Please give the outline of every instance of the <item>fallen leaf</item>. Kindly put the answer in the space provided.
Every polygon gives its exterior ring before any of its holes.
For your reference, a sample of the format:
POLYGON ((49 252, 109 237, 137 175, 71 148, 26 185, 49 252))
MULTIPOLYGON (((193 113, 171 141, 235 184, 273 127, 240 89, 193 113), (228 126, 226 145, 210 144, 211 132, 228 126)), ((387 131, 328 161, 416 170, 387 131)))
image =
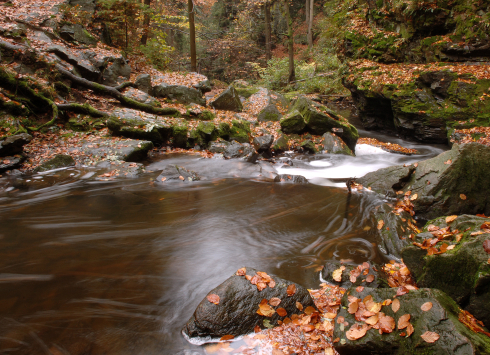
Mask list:
POLYGON ((254 332, 257 333, 259 333, 261 330, 260 326, 256 325, 254 328, 254 332))
POLYGON ((414 195, 410 197, 410 200, 413 201, 417 199, 418 198, 418 194, 414 194, 414 195))
POLYGON ((384 225, 384 221, 382 220, 380 220, 379 222, 378 220, 377 229, 380 230, 382 229, 384 225))
POLYGON ((410 321, 411 316, 410 314, 406 314, 402 316, 401 316, 398 321, 398 329, 401 330, 406 328, 410 323, 409 321, 410 321))
POLYGON ((463 200, 466 200, 467 199, 466 195, 462 194, 460 194, 460 198, 463 200))
POLYGON ((339 282, 342 280, 342 273, 345 268, 346 267, 342 267, 333 271, 332 276, 334 280, 334 281, 339 282))
POLYGON ((364 286, 358 286, 356 289, 356 291, 360 293, 361 292, 364 290, 364 286))
POLYGON ((218 305, 220 302, 220 297, 218 295, 214 294, 211 294, 207 296, 207 300, 212 303, 218 305))
POLYGON ((186 179, 182 176, 179 176, 179 179, 183 181, 184 180, 186 179))
POLYGON ((458 216, 457 215, 454 215, 446 217, 446 223, 448 223, 448 224, 452 222, 456 219, 457 219, 458 216))
POLYGON ((409 324, 407 327, 407 337, 411 336, 413 334, 414 330, 414 328, 412 324, 409 324))
POLYGON ((281 299, 277 298, 278 297, 274 297, 270 299, 269 302, 270 305, 275 307, 279 305, 281 303, 281 299))
POLYGON ((365 320, 365 324, 366 323, 370 325, 374 325, 378 323, 379 318, 379 314, 379 313, 372 316, 365 320))
POLYGON ((490 254, 490 240, 488 239, 483 242, 483 247, 486 253, 489 254, 490 254))
POLYGON ((301 311, 303 310, 303 306, 300 302, 296 301, 296 308, 300 310, 301 311))
POLYGON ((428 343, 433 343, 439 339, 440 338, 439 334, 434 332, 426 331, 425 333, 421 335, 422 339, 428 343))
POLYGON ((393 302, 391 306, 392 306, 393 313, 394 311, 395 313, 399 310, 400 306, 400 302, 398 298, 395 298, 393 302))
POLYGON ((367 332, 370 328, 370 326, 366 324, 355 324, 346 332, 346 336, 348 340, 356 340, 362 338, 367 332))
POLYGON ((310 332, 314 330, 315 330, 315 326, 310 324, 306 325, 301 326, 301 329, 305 332, 310 332))
POLYGON ((225 335, 219 339, 221 340, 219 341, 225 341, 230 340, 236 338, 232 335, 225 335))
POLYGON ((374 275, 370 274, 368 276, 367 274, 366 281, 366 282, 370 283, 374 281, 375 278, 374 275))
POLYGON ((277 311, 275 312, 277 312, 279 316, 283 317, 287 316, 287 311, 283 308, 279 308, 275 310, 277 311))
POLYGON ((293 284, 292 284, 287 287, 287 295, 290 296, 294 295, 296 292, 296 286, 293 284))
POLYGON ((385 316, 380 317, 379 321, 378 322, 379 330, 383 332, 384 333, 391 333, 395 328, 395 322, 394 318, 385 315, 385 316))
POLYGON ((401 296, 409 292, 409 290, 404 286, 400 286, 397 291, 396 295, 399 296, 401 296))
POLYGON ((359 308, 359 301, 354 302, 350 303, 348 309, 348 313, 353 314, 355 314, 359 308))
POLYGON ((270 305, 266 304, 260 304, 259 307, 258 311, 257 309, 257 314, 268 317, 270 317, 276 312, 270 305))
POLYGON ((314 313, 315 311, 316 313, 316 309, 311 306, 309 306, 304 310, 306 311, 304 311, 306 315, 310 315, 314 313))
POLYGON ((428 302, 424 303, 421 307, 421 310, 425 312, 429 311, 432 307, 434 305, 430 302, 428 302))
POLYGON ((246 273, 246 268, 241 268, 237 270, 236 275, 240 276, 244 276, 246 273))

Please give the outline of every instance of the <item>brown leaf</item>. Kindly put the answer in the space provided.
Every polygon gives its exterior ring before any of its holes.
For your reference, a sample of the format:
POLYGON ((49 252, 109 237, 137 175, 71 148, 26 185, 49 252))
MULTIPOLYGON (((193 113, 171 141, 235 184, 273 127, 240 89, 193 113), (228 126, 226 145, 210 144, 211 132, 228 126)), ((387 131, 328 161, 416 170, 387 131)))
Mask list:
POLYGON ((379 329, 384 333, 391 333, 395 328, 395 319, 389 316, 383 316, 382 318, 381 316, 378 322, 379 329))
POLYGON ((271 317, 275 312, 275 311, 270 305, 266 304, 260 304, 259 307, 258 311, 257 309, 257 314, 268 317, 271 317))
POLYGON ((490 254, 490 240, 488 239, 483 242, 483 247, 486 253, 489 254, 490 254))
POLYGON ((183 181, 185 178, 183 176, 179 176, 179 179, 183 181))
POLYGON ((421 335, 422 339, 428 343, 433 343, 439 339, 440 338, 439 334, 434 332, 426 331, 425 333, 421 335))
POLYGON ((434 305, 430 302, 428 302, 424 303, 421 307, 421 310, 425 312, 429 311, 432 307, 434 305))
POLYGON ((269 286, 270 288, 274 288, 276 284, 274 280, 272 278, 269 283, 269 286))
POLYGON ((414 328, 412 324, 408 324, 407 329, 407 337, 411 336, 413 334, 414 330, 414 328))
POLYGON ((301 311, 303 310, 303 306, 300 302, 296 301, 296 308, 301 311))
POLYGON ((448 224, 452 222, 456 219, 457 219, 458 216, 457 215, 454 215, 446 217, 446 223, 448 224))
POLYGON ((207 300, 212 303, 218 305, 220 302, 220 297, 218 295, 214 294, 211 294, 207 296, 207 300))
POLYGON ((467 199, 466 195, 462 194, 460 194, 460 198, 463 200, 466 200, 467 199))
POLYGON ((418 198, 418 194, 415 194, 411 196, 410 199, 412 201, 416 200, 418 198))
POLYGON ((277 311, 275 312, 277 312, 279 316, 283 317, 287 316, 287 311, 283 308, 279 308, 275 310, 277 311))
POLYGON ((274 297, 270 299, 269 302, 270 305, 275 307, 279 305, 281 303, 281 299, 277 298, 278 297, 274 297))
POLYGON ((256 284, 258 291, 260 291, 264 290, 267 286, 268 285, 264 282, 259 282, 256 284))
POLYGON ((290 296, 294 295, 296 292, 296 286, 293 284, 292 284, 287 287, 287 295, 290 296))
POLYGON ((374 315, 365 320, 365 324, 366 323, 370 325, 374 325, 378 323, 379 317, 379 313, 378 313, 374 315))
POLYGON ((356 291, 360 293, 361 292, 364 290, 364 286, 358 286, 356 289, 356 291))
POLYGON ((310 315, 314 313, 315 311, 316 313, 316 309, 314 307, 310 306, 309 306, 304 310, 306 311, 304 311, 306 315, 310 315))
POLYGON ((382 229, 384 225, 384 221, 382 220, 380 220, 379 222, 378 220, 377 229, 380 230, 382 229))
POLYGON ((257 333, 259 333, 261 330, 260 326, 256 325, 254 328, 254 332, 257 333))
POLYGON ((393 313, 394 311, 395 313, 399 310, 400 306, 400 302, 398 298, 395 298, 391 306, 392 306, 393 313))
POLYGON ((308 325, 302 325, 301 328, 304 332, 311 332, 311 331, 315 330, 315 326, 310 324, 306 324, 308 325))
POLYGON ((410 314, 406 314, 402 316, 401 316, 398 321, 398 329, 401 330, 406 328, 410 323, 409 321, 410 321, 411 316, 410 314))
POLYGON ((237 270, 236 275, 241 276, 247 275, 246 274, 246 268, 241 268, 237 270))
POLYGON ((374 281, 375 278, 374 275, 370 274, 368 276, 367 274, 366 281, 366 282, 370 283, 374 281))
POLYGON ((370 328, 370 326, 366 324, 354 324, 346 333, 346 335, 347 339, 352 340, 356 340, 362 338, 367 332, 370 328))
POLYGON ((400 286, 397 291, 396 295, 399 296, 401 296, 408 293, 410 291, 404 286, 400 286))
POLYGON ((356 313, 359 308, 359 301, 355 301, 355 302, 350 303, 348 309, 348 313, 352 314, 356 313))
POLYGON ((219 339, 221 340, 219 341, 225 341, 230 340, 236 338, 232 335, 225 335, 219 339))

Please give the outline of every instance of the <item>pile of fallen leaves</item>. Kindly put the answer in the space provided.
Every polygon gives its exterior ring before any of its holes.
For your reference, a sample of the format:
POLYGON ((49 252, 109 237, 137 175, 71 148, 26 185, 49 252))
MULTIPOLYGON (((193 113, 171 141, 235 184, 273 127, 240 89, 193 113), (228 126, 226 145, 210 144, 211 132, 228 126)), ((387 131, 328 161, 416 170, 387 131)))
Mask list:
POLYGON ((406 148, 394 143, 385 143, 373 138, 359 138, 357 144, 365 144, 373 146, 378 147, 386 151, 393 153, 399 153, 407 155, 411 155, 419 153, 418 152, 418 151, 414 149, 406 148))
MULTIPOLYGON (((475 142, 483 145, 490 146, 490 127, 476 127, 469 129, 455 129, 453 136, 458 136, 459 139, 451 138, 451 143, 458 143, 462 144, 475 142)), ((484 94, 485 97, 490 97, 490 95, 484 94)))

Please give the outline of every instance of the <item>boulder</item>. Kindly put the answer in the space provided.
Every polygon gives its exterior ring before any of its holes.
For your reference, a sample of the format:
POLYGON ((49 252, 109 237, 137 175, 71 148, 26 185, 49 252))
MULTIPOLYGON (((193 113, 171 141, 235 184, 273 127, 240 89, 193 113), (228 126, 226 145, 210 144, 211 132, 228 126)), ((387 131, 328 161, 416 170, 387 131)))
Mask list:
POLYGON ((258 115, 258 120, 259 122, 280 121, 282 115, 275 105, 271 104, 262 109, 258 115))
POLYGON ((347 146, 341 139, 334 134, 329 132, 328 132, 323 135, 323 143, 324 149, 326 153, 340 154, 351 155, 349 156, 354 156, 353 152, 347 146))
POLYGON ((167 165, 163 170, 159 176, 157 177, 156 182, 160 184, 164 184, 172 181, 177 182, 188 182, 199 181, 200 179, 199 175, 193 171, 188 170, 182 166, 172 165, 167 165))
POLYGON ((306 125, 303 115, 299 111, 295 109, 288 113, 281 119, 280 124, 282 132, 286 134, 300 134, 304 132, 306 125))
POLYGON ((135 81, 135 85, 137 89, 149 95, 152 94, 152 87, 151 76, 148 74, 142 74, 138 75, 135 81))
POLYGON ((486 326, 490 326, 490 266, 488 262, 490 256, 484 249, 484 242, 490 243, 490 219, 469 215, 462 215, 451 221, 446 223, 446 217, 441 217, 428 222, 421 233, 415 236, 413 242, 422 244, 426 239, 434 240, 434 248, 439 252, 443 244, 452 249, 440 254, 428 255, 428 251, 414 245, 407 246, 402 251, 403 260, 415 278, 417 283, 421 287, 427 287, 440 289, 446 293, 464 308, 474 315, 477 319, 484 322, 486 326), (438 242, 437 237, 445 234, 447 235, 438 242), (487 229, 479 229, 487 222, 487 229), (444 230, 449 227, 450 233, 444 230))
POLYGON ((77 42, 88 45, 94 45, 97 43, 97 39, 88 32, 82 25, 68 23, 63 25, 59 31, 60 37, 69 42, 77 42))
POLYGON ((194 85, 192 87, 200 91, 202 94, 203 95, 208 92, 212 91, 212 83, 207 79, 205 79, 194 85))
POLYGON ((307 139, 300 143, 299 147, 303 149, 306 152, 312 154, 316 154, 318 150, 317 149, 314 142, 310 140, 307 139))
POLYGON ((272 149, 277 153, 281 153, 289 150, 288 137, 284 135, 282 135, 274 141, 272 145, 272 149))
POLYGON ((370 262, 366 262, 360 265, 345 264, 335 260, 327 262, 321 273, 322 279, 331 284, 347 289, 353 287, 361 286, 373 288, 386 287, 387 283, 377 270, 375 266, 370 262), (334 272, 339 273, 338 269, 341 270, 340 277, 340 281, 336 281, 334 278, 334 272))
POLYGON ((298 184, 308 184, 308 180, 304 177, 300 175, 295 175, 279 174, 274 178, 274 182, 286 182, 298 184))
POLYGON ((131 72, 131 68, 128 63, 127 60, 122 57, 115 59, 112 64, 107 67, 103 72, 102 77, 102 84, 109 86, 116 86, 130 79, 131 72))
POLYGON ((227 123, 224 122, 219 125, 218 133, 219 137, 229 141, 236 141, 240 143, 250 143, 250 137, 251 133, 250 124, 248 121, 238 120, 232 120, 231 126, 227 123))
POLYGON ((298 313, 297 302, 301 303, 305 309, 309 307, 316 308, 307 289, 298 284, 247 267, 238 271, 215 289, 211 290, 198 306, 191 318, 183 328, 184 335, 189 338, 200 338, 208 341, 221 338, 226 335, 231 335, 236 337, 254 332, 256 325, 262 329, 277 325, 279 321, 298 313), (263 300, 276 304, 274 301, 279 302, 277 305, 273 306, 263 300))
POLYGON ((57 155, 53 158, 43 163, 38 167, 33 171, 35 172, 42 172, 57 169, 73 166, 76 164, 74 159, 73 157, 69 155, 68 155, 61 154, 57 155))
POLYGON ((100 140, 91 141, 84 144, 81 149, 86 156, 91 156, 96 161, 106 160, 115 161, 137 162, 143 160, 147 157, 149 151, 154 147, 152 141, 145 141, 129 139, 123 140, 100 139, 100 140))
POLYGON ((243 109, 242 103, 236 90, 233 86, 230 86, 215 98, 211 100, 210 105, 212 107, 219 110, 224 110, 228 111, 241 112, 243 109))
POLYGON ((263 135, 265 136, 254 137, 253 141, 253 145, 255 149, 258 153, 269 151, 274 139, 275 138, 271 135, 263 135))
POLYGON ((241 143, 234 141, 227 143, 226 148, 223 153, 224 159, 240 159, 254 164, 259 156, 255 151, 253 147, 248 143, 241 143))
POLYGON ((157 107, 161 105, 160 104, 155 98, 140 90, 135 88, 128 88, 124 94, 124 96, 139 102, 157 107))
POLYGON ((11 156, 1 157, 0 160, 0 173, 2 173, 6 171, 20 168, 24 160, 25 162, 25 157, 20 155, 15 155, 17 156, 11 156))
POLYGON ((485 334, 475 332, 458 320, 462 312, 456 303, 442 291, 435 289, 426 289, 412 290, 405 294, 397 296, 398 288, 382 289, 365 288, 359 293, 354 287, 347 291, 341 301, 341 307, 336 319, 333 337, 341 340, 334 345, 340 355, 362 355, 374 354, 385 355, 432 354, 475 355, 480 354, 490 354, 490 338, 485 334), (381 306, 380 311, 372 312, 380 315, 376 325, 381 330, 375 329, 365 323, 366 316, 362 317, 361 313, 368 307, 372 309, 377 309, 381 306), (409 317, 409 322, 413 327, 413 333, 407 337, 408 329, 398 326, 404 322, 402 316, 409 317), (421 336, 427 332, 433 332, 435 341, 427 342, 421 336), (358 310, 354 315, 348 312, 349 304, 358 302, 358 310), (393 300, 398 300, 400 304, 398 311, 394 313, 392 304, 393 300), (432 303, 430 309, 424 311, 420 307, 428 302, 432 303), (389 300, 390 305, 382 305, 389 300), (366 335, 360 335, 367 329, 366 335))
POLYGON ((206 106, 206 100, 202 97, 202 93, 198 90, 194 88, 190 88, 186 86, 180 85, 169 85, 165 83, 161 84, 153 87, 153 96, 160 98, 167 98, 171 100, 175 100, 180 103, 187 104, 195 103, 202 106, 206 106))
POLYGON ((10 136, 0 142, 0 157, 12 156, 15 155, 23 153, 23 146, 27 144, 32 140, 32 136, 26 133, 22 133, 16 135, 10 136))
POLYGON ((90 56, 86 55, 86 53, 77 51, 76 54, 72 51, 70 51, 66 48, 60 45, 52 45, 46 49, 46 52, 54 54, 61 60, 66 62, 74 67, 74 72, 87 79, 93 81, 98 81, 100 76, 100 71, 98 66, 90 60, 90 56))
POLYGON ((213 122, 209 121, 200 121, 196 128, 190 131, 189 136, 190 141, 194 146, 197 145, 201 147, 207 147, 210 142, 215 140, 219 137, 217 128, 213 122))
POLYGON ((490 174, 490 166, 487 162, 490 158, 490 147, 474 143, 459 145, 455 144, 452 149, 432 158, 407 167, 392 167, 378 170, 365 176, 357 181, 365 187, 371 187, 374 191, 384 194, 388 191, 401 191, 406 192, 410 191, 417 194, 413 201, 415 211, 418 216, 429 219, 438 217, 442 215, 475 214, 479 213, 490 214, 490 185, 487 178, 490 174))

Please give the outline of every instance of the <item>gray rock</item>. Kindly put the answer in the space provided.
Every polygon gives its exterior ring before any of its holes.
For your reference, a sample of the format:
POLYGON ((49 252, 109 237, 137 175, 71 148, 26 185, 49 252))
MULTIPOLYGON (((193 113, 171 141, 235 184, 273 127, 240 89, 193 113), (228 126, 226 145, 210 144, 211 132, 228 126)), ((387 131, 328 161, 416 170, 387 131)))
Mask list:
POLYGON ((83 144, 81 149, 86 156, 91 156, 94 161, 108 160, 113 161, 137 162, 143 160, 147 157, 148 153, 153 147, 153 143, 150 141, 144 141, 128 139, 129 140, 121 140, 101 139, 99 140, 83 144))
POLYGON ((413 290, 401 296, 396 296, 397 288, 383 289, 374 289, 365 287, 361 293, 354 288, 349 289, 342 298, 340 311, 338 312, 337 321, 341 316, 345 321, 338 324, 336 320, 333 337, 341 340, 335 344, 335 349, 342 355, 368 355, 372 354, 387 355, 433 354, 475 355, 480 354, 490 354, 490 338, 482 333, 477 333, 471 330, 458 320, 460 310, 456 303, 442 291, 435 289, 425 289, 413 290), (406 329, 380 334, 377 329, 369 329, 364 336, 356 340, 349 340, 345 334, 355 324, 366 324, 356 320, 355 316, 348 313, 349 300, 358 299, 363 303, 367 296, 372 296, 374 302, 381 303, 388 299, 400 301, 400 309, 395 313, 390 305, 381 306, 381 311, 387 316, 393 318, 396 325, 402 315, 410 315, 409 323, 413 325, 414 331, 409 337, 401 335, 407 333, 406 329), (424 341, 420 336, 427 331, 434 332, 439 335, 439 339, 432 343, 424 341), (432 308, 424 312, 420 307, 427 302, 432 302, 432 308))
POLYGON ((42 172, 56 169, 63 168, 75 165, 75 161, 72 156, 60 154, 61 155, 57 155, 53 158, 43 163, 37 168, 33 171, 38 172, 42 172))
POLYGON ((6 171, 20 168, 24 160, 25 162, 25 157, 20 155, 16 155, 18 156, 8 156, 0 158, 0 173, 2 173, 6 171))
POLYGON ((258 116, 258 120, 259 122, 280 121, 282 115, 275 105, 271 104, 267 106, 262 110, 261 110, 258 116))
POLYGON ((70 64, 75 68, 75 72, 80 74, 82 77, 92 81, 99 81, 100 71, 87 57, 84 53, 79 53, 75 54, 68 50, 64 47, 60 45, 52 45, 46 49, 46 52, 55 54, 59 58, 64 61, 70 64))
POLYGON ((241 112, 243 109, 242 103, 236 90, 233 86, 230 86, 225 90, 215 99, 210 102, 210 106, 216 109, 221 110, 232 111, 237 112, 241 112))
POLYGON ((184 104, 192 104, 190 103, 198 104, 202 106, 206 106, 206 100, 202 97, 202 93, 198 90, 184 86, 180 85, 170 85, 163 83, 153 87, 153 96, 158 97, 166 98, 177 101, 184 104))
POLYGON ((281 119, 280 123, 282 132, 286 134, 299 134, 303 133, 306 126, 306 124, 302 115, 298 110, 293 110, 288 113, 281 119))
POLYGON ((156 182, 160 184, 163 184, 174 181, 175 182, 188 182, 199 181, 200 179, 199 175, 193 171, 188 170, 182 166, 172 165, 167 165, 163 170, 159 176, 157 177, 156 182))
POLYGON ((141 74, 139 75, 138 75, 135 81, 135 85, 137 89, 144 92, 149 95, 152 93, 152 87, 151 76, 148 74, 141 74))
POLYGON ((275 138, 271 135, 263 135, 265 136, 255 137, 253 140, 253 145, 255 149, 258 153, 263 153, 261 152, 269 151, 274 139, 275 138))
POLYGON ((313 141, 309 140, 304 140, 304 141, 300 143, 299 147, 303 149, 304 151, 308 153, 313 154, 317 153, 317 150, 313 141))
POLYGON ((274 182, 286 182, 298 184, 308 184, 308 180, 304 177, 300 175, 295 175, 279 174, 274 178, 274 182))
MULTIPOLYGON (((240 336, 253 332, 255 325, 264 328, 277 325, 279 320, 285 319, 274 311, 278 308, 284 308, 288 317, 299 312, 295 302, 301 303, 304 308, 311 307, 316 308, 307 289, 298 284, 280 278, 274 275, 268 275, 276 283, 272 289, 268 284, 261 291, 244 276, 234 274, 219 286, 209 292, 207 296, 214 295, 219 296, 220 300, 218 304, 212 303, 205 297, 199 305, 191 318, 183 328, 183 333, 190 338, 206 338, 207 340, 216 339, 226 335, 240 336), (279 298, 281 302, 274 310, 272 316, 266 317, 257 313, 259 306, 263 299, 269 300, 274 297, 279 298), (297 291, 289 297, 286 291, 289 285, 294 285, 297 291)), ((258 271, 247 267, 246 275, 253 278, 258 271)))
POLYGON ((250 144, 246 143, 239 143, 235 141, 231 141, 227 146, 223 154, 225 159, 241 159, 251 163, 255 163, 259 155, 255 151, 250 144))
POLYGON ((77 42, 88 45, 94 45, 97 43, 97 39, 93 36, 82 26, 78 24, 64 24, 59 31, 60 37, 67 41, 72 42, 76 41, 77 42))
POLYGON ((104 71, 102 77, 102 84, 110 86, 116 86, 130 79, 131 72, 131 68, 128 64, 126 59, 121 57, 115 59, 112 64, 107 67, 104 71))
POLYGON ((152 97, 146 93, 138 89, 132 88, 128 88, 124 94, 124 96, 125 96, 136 101, 150 105, 155 106, 155 107, 160 106, 160 103, 153 97, 152 97))
POLYGON ((68 3, 73 6, 79 6, 80 10, 92 13, 95 11, 96 4, 96 0, 68 0, 68 3))
POLYGON ((208 92, 212 91, 212 86, 211 82, 207 79, 202 81, 201 81, 197 84, 193 86, 196 89, 200 91, 203 95, 208 92))
POLYGON ((144 165, 140 163, 119 161, 103 161, 97 164, 97 168, 102 168, 106 170, 106 172, 98 175, 94 178, 97 180, 103 180, 122 177, 127 178, 135 178, 140 176, 146 172, 144 165))
POLYGON ((354 156, 354 154, 341 139, 334 134, 329 132, 323 135, 323 142, 324 150, 328 153, 339 154, 343 154, 347 155, 354 156))
POLYGON ((356 182, 367 188, 371 188, 372 191, 391 197, 396 197, 395 192, 403 189, 412 175, 416 168, 412 165, 408 166, 403 166, 393 166, 381 169, 367 174, 363 177, 355 180, 356 182))
POLYGON ((26 133, 22 133, 16 135, 10 136, 0 142, 0 157, 13 156, 11 155, 21 154, 23 151, 23 146, 27 144, 32 140, 32 136, 26 133))
POLYGON ((434 247, 439 250, 442 244, 455 245, 454 249, 446 251, 445 253, 428 256, 427 251, 411 244, 402 250, 402 256, 405 263, 415 278, 417 283, 421 287, 427 287, 440 289, 446 293, 464 308, 474 315, 477 319, 484 322, 486 326, 490 326, 490 266, 488 262, 489 256, 482 245, 486 240, 490 240, 490 233, 471 235, 473 233, 480 233, 480 227, 485 223, 489 223, 490 219, 469 215, 461 215, 448 224, 444 216, 428 222, 421 233, 415 236, 413 242, 422 243, 426 239, 437 238, 427 230, 430 225, 436 226, 442 229, 450 226, 451 231, 460 231, 438 242, 434 247), (461 233, 461 239, 458 243, 455 236, 461 233))
POLYGON ((281 153, 289 150, 288 138, 284 135, 281 135, 278 139, 274 141, 272 145, 272 149, 277 153, 281 153))

